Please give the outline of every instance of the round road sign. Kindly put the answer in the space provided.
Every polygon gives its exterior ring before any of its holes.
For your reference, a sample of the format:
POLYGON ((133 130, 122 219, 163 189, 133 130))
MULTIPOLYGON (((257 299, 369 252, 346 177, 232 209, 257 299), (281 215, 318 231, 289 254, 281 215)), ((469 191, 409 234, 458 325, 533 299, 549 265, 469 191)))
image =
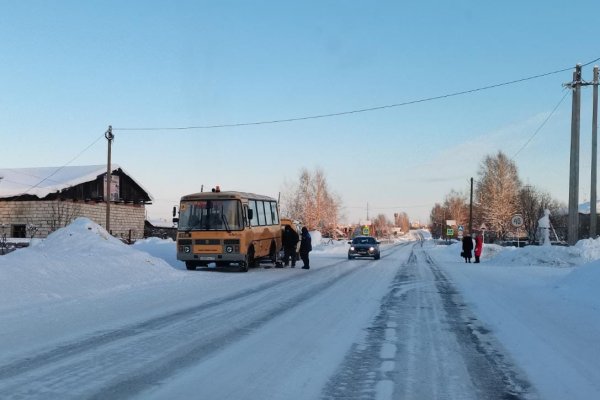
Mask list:
POLYGON ((517 214, 518 215, 514 215, 511 220, 511 224, 515 227, 521 227, 523 224, 523 218, 521 215, 517 214))

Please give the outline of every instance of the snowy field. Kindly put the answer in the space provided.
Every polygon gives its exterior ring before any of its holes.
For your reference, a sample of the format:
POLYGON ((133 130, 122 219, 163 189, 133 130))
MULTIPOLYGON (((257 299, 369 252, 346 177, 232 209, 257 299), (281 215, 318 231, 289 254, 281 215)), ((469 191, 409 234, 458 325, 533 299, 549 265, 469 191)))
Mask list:
MULTIPOLYGON (((343 241, 320 245, 319 233, 313 233, 314 250, 311 254, 311 270, 276 270, 254 269, 247 273, 189 272, 175 257, 175 243, 171 240, 147 239, 128 246, 113 238, 101 227, 81 217, 69 226, 56 232, 43 241, 0 257, 0 392, 6 394, 5 376, 10 377, 11 362, 23 354, 32 354, 101 331, 106 331, 178 310, 192 297, 208 303, 221 295, 225 289, 284 284, 286 274, 293 273, 308 283, 321 272, 319 266, 345 259, 348 244, 343 241)), ((413 232, 412 241, 424 236, 422 248, 434 259, 461 293, 466 303, 509 353, 534 387, 533 392, 543 399, 600 399, 600 260, 600 240, 584 240, 572 247, 543 247, 505 248, 493 245, 485 245, 481 264, 465 264, 459 256, 461 244, 437 245, 427 237, 427 231, 413 232)), ((327 344, 338 349, 332 355, 330 370, 338 363, 348 349, 341 342, 327 344)), ((345 329, 359 327, 374 316, 367 311, 377 309, 376 302, 345 329)), ((372 297, 376 297, 388 283, 382 279, 373 282, 372 297)), ((307 370, 300 377, 315 381, 315 387, 324 384, 322 379, 308 378, 316 372, 307 370)), ((294 326, 294 330, 309 331, 311 320, 307 318, 304 326, 294 326)), ((338 325, 350 323, 341 316, 338 325)))

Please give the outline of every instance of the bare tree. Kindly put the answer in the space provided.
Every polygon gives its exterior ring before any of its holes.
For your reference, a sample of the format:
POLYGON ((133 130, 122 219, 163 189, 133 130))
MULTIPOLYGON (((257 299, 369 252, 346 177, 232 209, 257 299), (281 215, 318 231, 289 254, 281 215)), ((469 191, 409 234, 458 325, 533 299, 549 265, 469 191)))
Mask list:
POLYGON ((312 174, 306 169, 301 169, 299 179, 297 186, 289 189, 289 192, 283 194, 282 199, 282 214, 294 219, 301 221, 310 229, 318 229, 327 234, 332 234, 337 224, 341 202, 338 196, 330 192, 324 172, 319 169, 315 170, 312 174))
POLYGON ((529 185, 525 185, 519 192, 519 200, 520 212, 523 218, 523 227, 527 233, 528 237, 530 243, 534 243, 537 239, 538 221, 541 216, 543 198, 547 195, 538 191, 537 189, 529 185))
POLYGON ((396 226, 401 228, 403 232, 408 232, 410 229, 410 220, 408 214, 405 212, 401 212, 399 213, 394 213, 395 221, 394 220, 395 226, 396 226))
POLYGON ((446 211, 447 219, 451 219, 456 221, 457 225, 467 225, 468 220, 469 216, 469 207, 467 201, 466 195, 460 193, 453 190, 446 196, 444 203, 444 208, 446 211))
POLYGON ((76 217, 80 215, 81 211, 81 207, 77 204, 63 200, 57 199, 52 202, 49 216, 49 220, 46 221, 50 228, 50 232, 53 232, 58 229, 64 227, 73 221, 76 217))
POLYGON ((441 238, 443 235, 443 230, 445 227, 446 211, 444 207, 440 204, 436 203, 432 209, 430 213, 430 230, 433 234, 433 235, 441 238))
POLYGON ((482 162, 478 173, 479 177, 476 185, 475 194, 478 204, 478 208, 484 223, 488 226, 488 229, 494 230, 500 239, 505 239, 510 229, 511 218, 515 213, 519 211, 519 192, 521 185, 515 163, 500 151, 497 155, 493 156, 488 155, 482 162))
POLYGON ((26 228, 27 236, 31 239, 33 239, 39 229, 39 227, 35 224, 33 222, 29 217, 27 220, 26 228))
POLYGON ((375 235, 378 236, 385 236, 389 235, 390 231, 390 226, 392 226, 393 225, 384 214, 378 214, 373 221, 373 226, 375 235))

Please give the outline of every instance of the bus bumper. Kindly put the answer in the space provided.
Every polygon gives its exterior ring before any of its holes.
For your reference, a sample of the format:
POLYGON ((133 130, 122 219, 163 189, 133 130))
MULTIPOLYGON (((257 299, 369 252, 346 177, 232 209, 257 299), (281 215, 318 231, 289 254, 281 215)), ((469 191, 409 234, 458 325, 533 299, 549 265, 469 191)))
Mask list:
POLYGON ((177 255, 177 259, 181 261, 189 261, 198 262, 198 264, 207 264, 212 262, 227 263, 240 263, 245 261, 245 255, 241 254, 196 254, 192 253, 178 252, 177 255))

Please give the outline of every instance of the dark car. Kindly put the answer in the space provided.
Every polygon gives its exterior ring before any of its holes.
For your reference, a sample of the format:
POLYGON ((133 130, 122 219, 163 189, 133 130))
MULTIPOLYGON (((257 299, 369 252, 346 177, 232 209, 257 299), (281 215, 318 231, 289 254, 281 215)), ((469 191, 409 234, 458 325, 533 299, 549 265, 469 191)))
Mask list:
POLYGON ((373 237, 369 236, 357 236, 351 241, 349 241, 350 247, 348 251, 348 259, 352 259, 356 257, 372 257, 376 260, 380 259, 380 250, 379 246, 380 242, 373 237))

